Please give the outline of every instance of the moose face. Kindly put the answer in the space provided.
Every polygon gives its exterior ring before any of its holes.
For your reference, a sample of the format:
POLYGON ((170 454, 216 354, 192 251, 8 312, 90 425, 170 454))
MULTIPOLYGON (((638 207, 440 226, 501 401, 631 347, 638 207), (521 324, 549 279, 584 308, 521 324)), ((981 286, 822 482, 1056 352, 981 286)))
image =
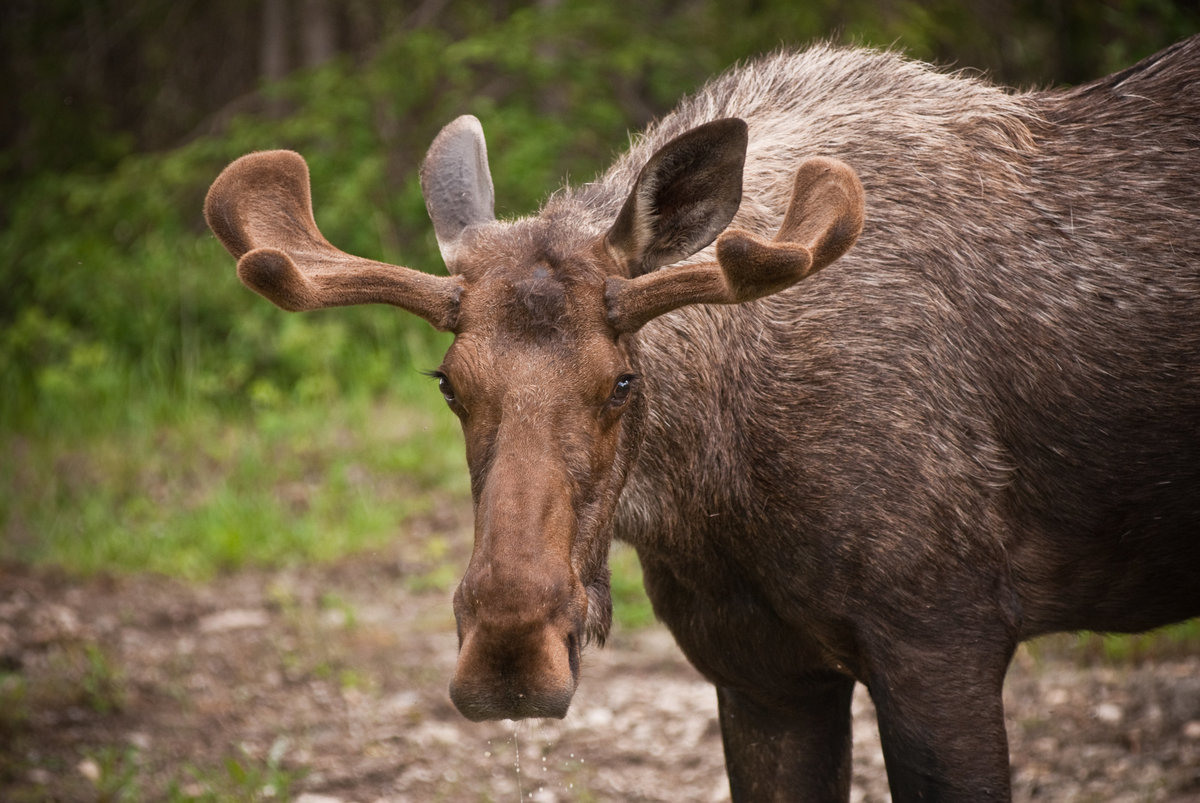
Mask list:
POLYGON ((611 620, 607 570, 608 526, 630 459, 631 429, 636 431, 638 379, 628 341, 607 322, 603 252, 585 247, 564 253, 555 249, 546 226, 538 220, 483 232, 458 263, 459 275, 472 277, 461 293, 456 339, 435 374, 441 394, 462 423, 475 507, 475 541, 471 560, 453 599, 461 650, 450 689, 453 702, 466 717, 476 719, 564 716, 577 683, 582 645, 591 638, 603 643, 611 620), (542 240, 535 259, 526 258, 530 237, 542 240))
POLYGON ((470 720, 564 716, 577 685, 582 645, 588 638, 603 642, 611 620, 607 562, 609 527, 627 472, 636 458, 641 422, 649 403, 639 388, 637 340, 645 322, 689 303, 740 303, 780 291, 836 259, 852 245, 862 228, 862 189, 852 170, 834 159, 812 158, 799 165, 790 205, 774 240, 727 227, 740 203, 748 129, 740 119, 715 120, 676 137, 647 160, 617 216, 607 227, 569 201, 549 204, 538 217, 497 223, 482 131, 476 119, 465 116, 448 125, 434 141, 421 171, 422 188, 449 276, 442 277, 353 257, 328 244, 313 221, 306 164, 296 153, 280 151, 251 154, 228 166, 210 188, 205 210, 209 225, 236 259, 242 282, 287 310, 376 302, 393 303, 456 335, 435 377, 445 401, 462 422, 475 509, 474 552, 453 600, 461 646, 450 697, 470 720), (714 261, 659 268, 687 259, 718 238, 714 261))

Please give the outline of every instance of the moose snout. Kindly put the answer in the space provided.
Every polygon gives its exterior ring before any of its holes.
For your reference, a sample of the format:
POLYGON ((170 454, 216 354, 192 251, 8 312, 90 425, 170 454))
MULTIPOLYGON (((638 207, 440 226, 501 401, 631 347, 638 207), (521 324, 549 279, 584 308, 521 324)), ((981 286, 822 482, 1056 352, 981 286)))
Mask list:
MULTIPOLYGON (((460 649, 456 668, 450 684, 450 698, 459 711, 471 721, 541 717, 565 717, 578 682, 582 631, 587 602, 583 588, 578 583, 560 584, 549 593, 506 583, 499 595, 482 593, 480 585, 470 583, 467 576, 455 597, 455 610, 459 625, 460 649)), ((484 584, 498 592, 498 584, 484 584)))
POLYGON ((450 696, 457 709, 471 721, 541 717, 564 718, 576 688, 578 676, 578 638, 570 633, 564 638, 554 627, 544 627, 541 632, 515 640, 501 635, 476 632, 464 640, 456 669, 450 685, 450 696))

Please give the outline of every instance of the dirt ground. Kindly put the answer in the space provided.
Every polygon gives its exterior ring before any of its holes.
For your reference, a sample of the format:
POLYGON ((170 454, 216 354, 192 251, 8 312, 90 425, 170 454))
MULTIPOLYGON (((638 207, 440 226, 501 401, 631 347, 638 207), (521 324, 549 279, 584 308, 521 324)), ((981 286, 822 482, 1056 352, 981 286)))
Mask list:
MULTIPOLYGON (((727 801, 713 691, 683 660, 668 634, 658 627, 615 635, 607 648, 586 652, 582 684, 566 720, 472 724, 457 715, 445 693, 456 650, 449 591, 413 581, 415 570, 397 548, 319 568, 240 572, 200 586, 152 577, 77 579, 16 566, 0 567, 0 800, 242 800, 359 801, 727 801)), ((1097 665, 1060 644, 1020 652, 1009 676, 1007 703, 1015 798, 1024 801, 1200 801, 1200 656, 1187 654, 1141 665, 1097 665)), ((885 773, 869 699, 860 693, 855 702, 854 801, 888 801, 885 773)))

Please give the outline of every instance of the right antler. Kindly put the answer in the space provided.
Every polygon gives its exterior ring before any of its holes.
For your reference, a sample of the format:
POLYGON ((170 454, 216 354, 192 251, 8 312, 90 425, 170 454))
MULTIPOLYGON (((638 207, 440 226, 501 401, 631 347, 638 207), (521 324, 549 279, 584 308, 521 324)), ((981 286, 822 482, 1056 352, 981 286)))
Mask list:
POLYGON ((456 278, 436 276, 415 270, 356 257, 336 249, 320 233, 313 217, 308 169, 305 160, 296 152, 282 150, 251 153, 231 163, 214 181, 205 200, 205 216, 209 226, 229 252, 238 260, 237 272, 243 283, 285 310, 296 311, 369 303, 393 304, 422 317, 440 330, 451 330, 455 324, 461 287, 456 278))
POLYGON ((619 331, 634 331, 655 317, 690 303, 731 304, 754 300, 782 290, 830 264, 850 248, 864 228, 864 193, 859 179, 848 165, 833 158, 811 157, 798 167, 790 204, 774 241, 739 229, 729 229, 716 240, 717 261, 661 269, 629 279, 617 276, 609 277, 606 291, 610 323, 619 331))

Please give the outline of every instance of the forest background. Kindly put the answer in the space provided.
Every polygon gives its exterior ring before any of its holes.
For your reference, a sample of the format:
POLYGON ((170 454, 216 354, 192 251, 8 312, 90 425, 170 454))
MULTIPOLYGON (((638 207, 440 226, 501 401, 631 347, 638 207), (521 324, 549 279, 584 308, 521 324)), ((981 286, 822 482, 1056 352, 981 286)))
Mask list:
MULTIPOLYGON (((888 47, 1022 88, 1076 83, 1120 68, 1200 29, 1200 6, 1160 0, 606 0, 386 2, 382 0, 93 0, 11 0, 0 6, 0 183, 0 560, 89 572, 154 571, 198 580, 238 567, 336 558, 394 538, 407 518, 439 504, 469 504, 457 426, 420 370, 434 368, 447 341, 419 320, 382 305, 295 315, 279 311, 238 284, 231 260, 203 225, 203 193, 225 163, 250 150, 287 147, 303 152, 310 163, 319 224, 332 242, 351 253, 437 272, 442 269, 415 175, 423 152, 441 125, 465 112, 483 119, 501 216, 526 214, 565 180, 586 180, 606 165, 635 131, 730 64, 772 49, 823 40, 888 47)), ((451 583, 456 570, 449 559, 432 570, 430 582, 451 583)), ((636 563, 623 564, 631 600, 637 596, 636 563)), ((435 537, 432 553, 452 552, 435 537)))
MULTIPOLYGON (((414 317, 383 305, 286 314, 239 285, 232 260, 207 229, 200 212, 207 187, 226 163, 251 150, 292 147, 310 162, 317 221, 330 241, 351 253, 435 272, 443 271, 416 177, 420 159, 439 128, 461 113, 476 114, 485 124, 500 216, 527 214, 565 181, 585 181, 606 166, 635 132, 716 73, 755 54, 821 40, 886 47, 1020 88, 1075 84, 1116 70, 1200 30, 1200 7, 1192 0, 485 0, 6 0, 0 4, 0 464, 0 796, 9 799, 284 799, 303 769, 312 787, 342 771, 349 797, 367 799, 371 760, 392 784, 401 763, 455 764, 395 736, 343 739, 301 760, 307 737, 346 713, 313 690, 333 684, 335 704, 357 699, 371 710, 388 694, 415 701, 402 724, 457 729, 437 666, 453 657, 448 597, 470 551, 470 499, 458 425, 423 370, 435 368, 449 340, 414 317), (204 656, 173 652, 239 604, 271 613, 254 629, 206 635, 204 656), (376 606, 385 622, 441 613, 400 638, 374 623, 354 628, 376 606), (447 638, 451 653, 419 652, 423 626, 447 638)), ((636 558, 618 546, 613 555, 617 633, 653 634, 636 558)), ((1150 639, 1093 639, 1090 652, 1158 659, 1197 652, 1196 622, 1150 639)), ((477 799, 489 799, 494 761, 474 756, 477 799)), ((1177 751, 1176 724, 1163 728, 1182 777, 1196 765, 1177 751)), ((640 752, 630 764, 597 761, 612 780, 642 767, 640 752)), ((1149 778, 1165 784, 1163 753, 1146 749, 1149 778)), ((1091 687, 1065 710, 1091 724, 1091 687)), ((1050 742, 1071 779, 1079 756, 1050 742)), ((662 799, 673 798, 679 766, 669 762, 662 799)), ((719 776, 719 751, 713 745, 704 765, 719 776)), ((662 698, 662 668, 646 698, 662 698)), ((585 778, 570 754, 567 777, 585 778)), ((1200 718, 1184 707, 1185 730, 1200 718)))

